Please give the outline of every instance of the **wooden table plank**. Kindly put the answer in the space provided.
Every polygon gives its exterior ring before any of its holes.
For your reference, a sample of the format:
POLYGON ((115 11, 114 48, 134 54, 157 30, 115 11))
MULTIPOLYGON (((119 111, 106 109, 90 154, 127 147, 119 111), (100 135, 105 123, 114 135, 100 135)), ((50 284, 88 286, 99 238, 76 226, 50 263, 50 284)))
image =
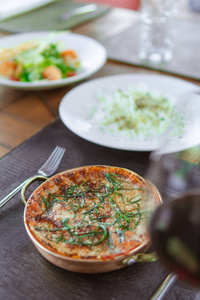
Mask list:
POLYGON ((11 149, 15 147, 21 143, 25 140, 33 135, 41 129, 41 126, 35 124, 31 124, 31 123, 8 114, 0 112, 0 128, 4 130, 0 130, 0 145, 7 149, 11 149))
POLYGON ((1 145, 0 146, 0 157, 4 156, 5 154, 9 153, 9 152, 11 149, 7 147, 5 147, 1 145))
POLYGON ((6 87, 0 86, 0 110, 14 102, 18 99, 22 97, 22 96, 27 92, 18 90, 8 87, 6 87))
POLYGON ((29 123, 34 126, 41 128, 45 126, 54 120, 54 117, 45 104, 36 94, 37 93, 29 93, 24 96, 13 103, 12 103, 7 107, 3 110, 11 116, 13 116, 25 121, 29 123))

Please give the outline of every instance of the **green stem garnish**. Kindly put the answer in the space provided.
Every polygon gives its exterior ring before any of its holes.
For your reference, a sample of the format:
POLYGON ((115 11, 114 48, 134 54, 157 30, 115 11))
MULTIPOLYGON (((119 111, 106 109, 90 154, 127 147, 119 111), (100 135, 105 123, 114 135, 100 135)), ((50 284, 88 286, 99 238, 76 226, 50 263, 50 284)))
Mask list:
POLYGON ((124 232, 128 230, 134 231, 139 224, 141 219, 140 202, 142 198, 142 193, 128 196, 123 194, 123 190, 130 191, 144 192, 144 188, 129 188, 130 182, 126 181, 124 176, 113 174, 104 174, 107 181, 96 188, 88 182, 81 183, 80 185, 72 184, 68 188, 62 187, 62 194, 53 194, 48 192, 47 196, 41 198, 41 205, 45 206, 45 211, 51 210, 53 205, 61 203, 65 206, 66 210, 74 213, 72 217, 73 223, 78 225, 70 226, 70 219, 68 218, 60 221, 59 228, 50 229, 35 227, 37 230, 49 232, 55 231, 57 243, 62 242, 82 246, 93 247, 107 241, 110 251, 114 250, 113 234, 117 234, 120 243, 124 242, 125 236, 124 232), (89 205, 88 202, 93 204, 89 205), (79 217, 77 222, 77 216, 79 217))

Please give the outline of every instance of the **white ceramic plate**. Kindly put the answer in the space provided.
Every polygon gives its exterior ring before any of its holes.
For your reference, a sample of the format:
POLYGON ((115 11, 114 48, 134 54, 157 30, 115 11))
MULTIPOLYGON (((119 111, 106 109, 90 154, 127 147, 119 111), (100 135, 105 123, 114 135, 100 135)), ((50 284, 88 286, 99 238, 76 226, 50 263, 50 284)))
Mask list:
MULTIPOLYGON (((133 138, 119 137, 107 131, 102 132, 97 124, 91 123, 92 116, 92 112, 98 105, 97 92, 101 92, 106 95, 112 93, 118 88, 125 90, 130 86, 134 87, 144 83, 149 89, 154 89, 158 90, 164 95, 172 97, 176 100, 191 92, 198 90, 197 86, 186 81, 167 76, 158 75, 136 74, 126 74, 124 75, 117 75, 100 78, 81 84, 67 93, 60 102, 59 111, 60 117, 63 123, 73 132, 84 139, 94 143, 112 148, 127 150, 144 151, 149 151, 157 149, 163 141, 163 137, 162 136, 155 138, 149 138, 146 140, 138 140, 133 138)), ((173 139, 173 143, 170 147, 170 151, 176 150, 185 147, 185 142, 186 136, 184 135, 173 139)))
MULTIPOLYGON (((2 85, 11 87, 19 89, 34 90, 38 90, 55 88, 67 85, 84 79, 90 76, 99 70, 105 63, 107 58, 107 54, 105 49, 100 43, 93 39, 79 34, 71 33, 67 31, 55 36, 52 41, 63 41, 67 49, 74 49, 77 53, 80 59, 82 65, 81 69, 76 76, 54 81, 49 81, 45 80, 34 82, 21 82, 9 80, 4 77, 0 76, 0 84, 2 85)), ((38 39, 49 36, 50 32, 31 32, 29 33, 22 33, 4 37, 0 39, 0 48, 9 48, 30 40, 38 39)))

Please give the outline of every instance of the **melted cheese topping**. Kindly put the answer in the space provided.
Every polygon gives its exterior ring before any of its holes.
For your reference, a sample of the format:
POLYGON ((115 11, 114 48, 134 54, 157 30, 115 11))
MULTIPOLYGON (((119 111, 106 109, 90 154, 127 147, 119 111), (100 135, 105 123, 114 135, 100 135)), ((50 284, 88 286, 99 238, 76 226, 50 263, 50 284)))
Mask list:
POLYGON ((143 216, 144 206, 144 198, 147 194, 148 188, 144 180, 133 172, 122 168, 106 166, 88 166, 67 171, 56 175, 47 181, 38 188, 29 199, 25 211, 25 221, 32 235, 45 247, 59 254, 81 258, 87 258, 112 259, 119 255, 127 255, 133 250, 142 244, 147 243, 149 239, 146 230, 145 221, 143 216))

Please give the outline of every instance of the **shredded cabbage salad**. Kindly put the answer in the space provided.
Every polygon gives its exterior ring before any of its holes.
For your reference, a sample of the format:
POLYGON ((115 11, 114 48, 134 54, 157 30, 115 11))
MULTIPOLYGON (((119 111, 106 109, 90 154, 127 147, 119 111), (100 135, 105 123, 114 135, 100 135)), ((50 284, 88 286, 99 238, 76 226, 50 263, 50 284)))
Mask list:
POLYGON ((175 108, 175 101, 162 95, 158 90, 150 90, 136 89, 131 87, 124 91, 117 89, 114 93, 106 95, 98 95, 98 106, 93 114, 92 119, 93 122, 98 125, 101 130, 117 134, 121 134, 127 137, 132 138, 136 137, 142 139, 159 135, 167 130, 174 121, 176 124, 176 134, 181 132, 181 129, 184 125, 183 117, 175 108))
POLYGON ((70 48, 66 49, 65 45, 61 41, 57 42, 51 42, 55 36, 54 34, 48 36, 45 38, 27 42, 12 48, 0 48, 0 74, 12 80, 20 81, 25 82, 32 82, 40 80, 56 80, 69 77, 74 76, 80 68, 80 61, 77 54, 74 50, 70 48))

